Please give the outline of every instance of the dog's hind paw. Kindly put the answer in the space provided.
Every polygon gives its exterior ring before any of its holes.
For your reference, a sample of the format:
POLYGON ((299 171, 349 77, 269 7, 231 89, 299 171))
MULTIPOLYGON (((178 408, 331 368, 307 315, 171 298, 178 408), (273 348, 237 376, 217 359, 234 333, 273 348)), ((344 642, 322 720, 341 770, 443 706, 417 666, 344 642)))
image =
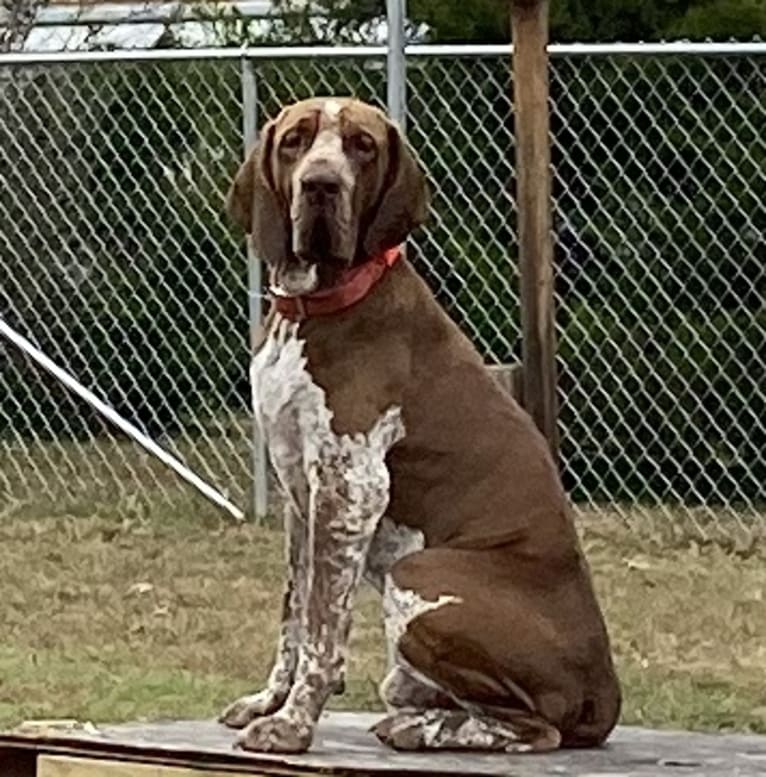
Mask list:
POLYGON ((431 750, 470 750, 494 752, 520 753, 531 752, 537 748, 508 722, 482 716, 475 717, 462 710, 429 709, 425 710, 404 709, 389 715, 374 726, 372 731, 382 743, 397 750, 408 751, 431 750))

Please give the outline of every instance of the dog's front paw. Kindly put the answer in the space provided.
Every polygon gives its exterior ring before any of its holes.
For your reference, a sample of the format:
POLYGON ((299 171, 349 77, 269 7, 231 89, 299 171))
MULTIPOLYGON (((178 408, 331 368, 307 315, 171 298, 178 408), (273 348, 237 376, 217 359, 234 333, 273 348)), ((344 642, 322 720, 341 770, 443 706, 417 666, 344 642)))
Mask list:
POLYGON ((287 694, 282 694, 266 689, 258 693, 244 696, 231 703, 221 714, 217 720, 230 728, 243 728, 255 719, 273 714, 281 707, 287 694))
POLYGON ((313 737, 313 726, 299 722, 280 714, 253 720, 237 738, 236 746, 249 751, 264 752, 297 753, 305 752, 310 747, 313 737))

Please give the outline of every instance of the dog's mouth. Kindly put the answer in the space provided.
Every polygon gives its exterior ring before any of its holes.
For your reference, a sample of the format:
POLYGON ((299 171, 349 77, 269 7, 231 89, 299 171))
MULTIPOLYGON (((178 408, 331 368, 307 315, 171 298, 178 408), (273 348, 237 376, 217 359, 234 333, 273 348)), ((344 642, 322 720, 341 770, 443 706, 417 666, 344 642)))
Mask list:
POLYGON ((301 256, 306 261, 317 263, 328 260, 332 254, 334 241, 331 232, 329 219, 323 216, 318 216, 313 219, 301 256))
POLYGON ((295 256, 289 256, 285 261, 273 268, 270 281, 272 293, 278 296, 289 297, 304 296, 315 292, 319 286, 319 276, 317 264, 295 256))
POLYGON ((294 233, 291 252, 282 263, 274 268, 271 279, 272 291, 280 296, 303 296, 333 286, 351 261, 346 257, 339 255, 338 248, 339 241, 333 230, 330 219, 318 213, 309 224, 294 224, 294 233))

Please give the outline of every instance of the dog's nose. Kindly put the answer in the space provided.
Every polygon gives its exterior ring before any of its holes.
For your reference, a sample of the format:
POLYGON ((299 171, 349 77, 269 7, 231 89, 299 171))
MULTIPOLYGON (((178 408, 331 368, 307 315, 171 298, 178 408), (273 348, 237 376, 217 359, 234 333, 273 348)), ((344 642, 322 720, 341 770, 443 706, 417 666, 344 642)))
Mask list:
POLYGON ((326 170, 307 172, 301 179, 301 184, 303 192, 307 195, 317 197, 329 197, 336 196, 340 191, 341 184, 339 175, 331 171, 326 170))

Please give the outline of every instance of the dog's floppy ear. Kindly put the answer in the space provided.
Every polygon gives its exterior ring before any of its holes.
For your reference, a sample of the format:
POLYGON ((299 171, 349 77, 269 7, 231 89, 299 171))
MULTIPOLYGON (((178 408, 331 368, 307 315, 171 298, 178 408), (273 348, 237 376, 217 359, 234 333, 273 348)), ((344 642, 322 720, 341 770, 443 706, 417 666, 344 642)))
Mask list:
POLYGON ((381 197, 376 211, 363 239, 363 247, 366 255, 371 256, 403 243, 412 230, 427 219, 429 200, 429 194, 425 176, 419 165, 413 152, 397 126, 390 122, 388 134, 389 165, 381 197))
POLYGON ((257 143, 237 172, 226 198, 226 208, 231 218, 251 236, 257 256, 270 263, 279 263, 285 259, 289 236, 284 210, 281 206, 274 182, 271 168, 276 122, 271 120, 262 130, 257 143))

